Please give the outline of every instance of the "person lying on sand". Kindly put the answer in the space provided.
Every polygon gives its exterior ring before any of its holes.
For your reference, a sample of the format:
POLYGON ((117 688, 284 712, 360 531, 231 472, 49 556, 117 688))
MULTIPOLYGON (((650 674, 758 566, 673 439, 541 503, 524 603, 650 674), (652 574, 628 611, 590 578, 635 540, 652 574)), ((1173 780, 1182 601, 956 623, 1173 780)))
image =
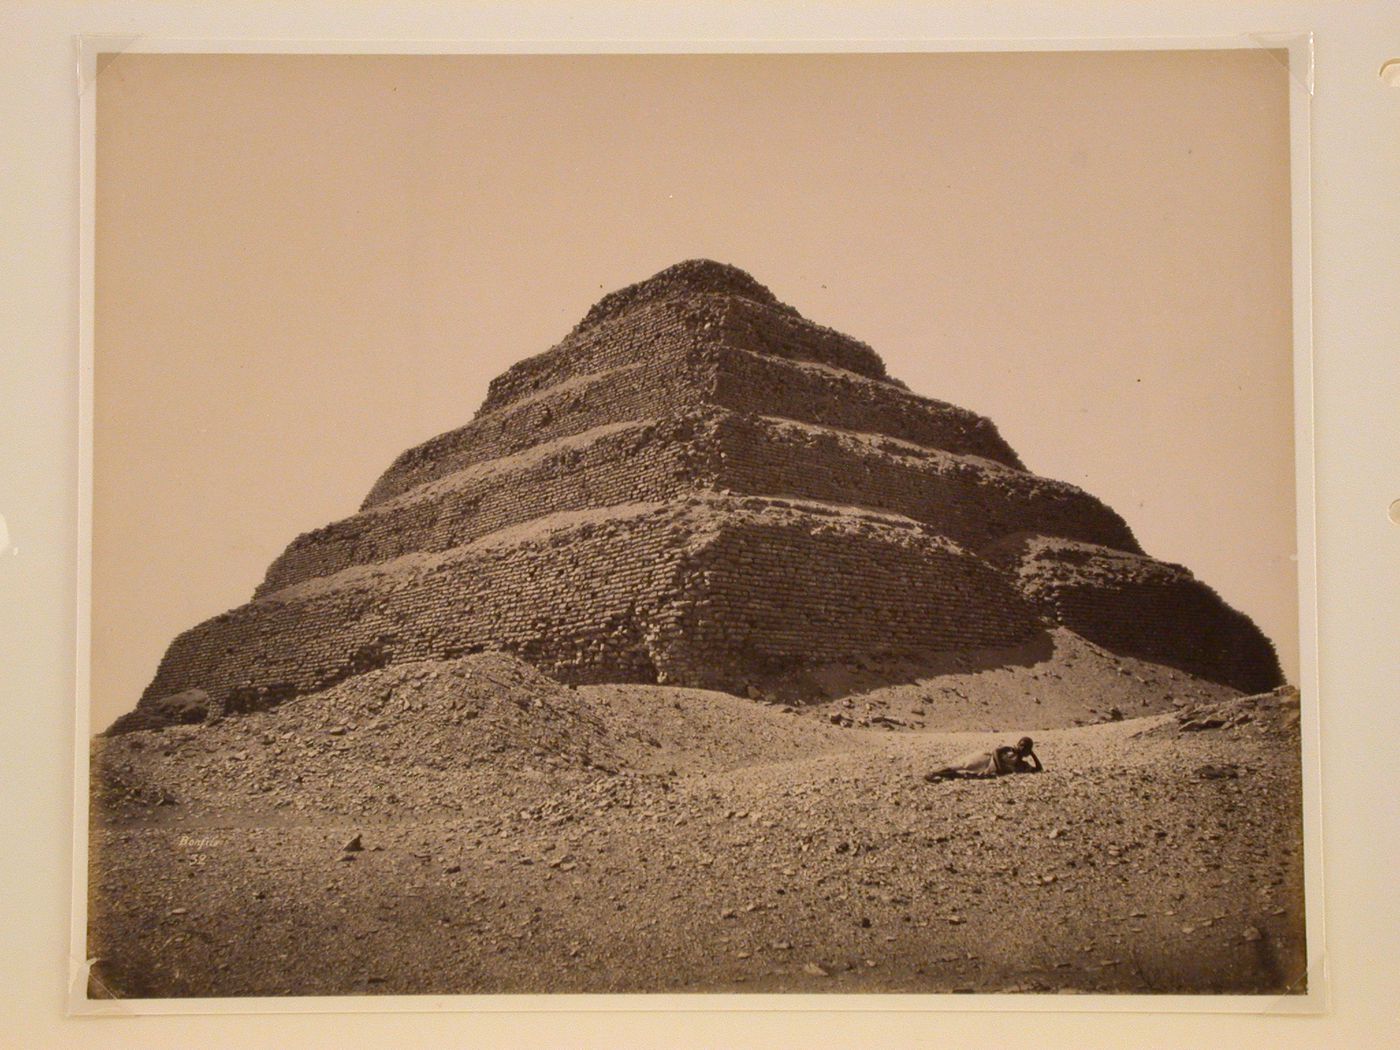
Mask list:
POLYGON ((950 764, 925 774, 924 779, 930 782, 959 778, 991 778, 1016 773, 1038 773, 1043 771, 1043 766, 1033 750, 1033 740, 1029 737, 1022 737, 1015 746, 1006 745, 998 747, 991 751, 972 752, 961 757, 950 764))

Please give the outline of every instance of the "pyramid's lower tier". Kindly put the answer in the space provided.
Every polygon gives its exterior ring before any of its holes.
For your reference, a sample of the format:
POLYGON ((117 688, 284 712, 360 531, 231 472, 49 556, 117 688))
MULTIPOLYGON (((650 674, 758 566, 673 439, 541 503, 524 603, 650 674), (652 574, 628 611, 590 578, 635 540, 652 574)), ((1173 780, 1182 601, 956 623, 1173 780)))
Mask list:
POLYGON ((196 687, 231 709, 269 705, 388 662, 453 656, 485 648, 509 650, 568 681, 670 682, 738 691, 757 679, 801 666, 887 654, 896 657, 1015 644, 1040 629, 1030 605, 990 566, 905 518, 846 513, 777 501, 714 497, 562 514, 506 530, 443 554, 413 555, 289 587, 199 625, 174 640, 141 704, 196 687))
MULTIPOLYGON (((501 531, 445 553, 410 555, 290 586, 199 625, 174 640, 136 713, 156 711, 163 699, 195 688, 208 693, 217 708, 233 711, 267 707, 388 663, 455 656, 483 649, 510 650, 566 681, 668 682, 739 692, 754 683, 825 663, 916 662, 933 654, 1005 647, 1027 641, 1047 626, 1035 597, 1024 594, 1013 573, 993 566, 908 518, 839 509, 825 504, 743 497, 706 497, 559 514, 501 531)), ((1190 608, 1182 620, 1155 620, 1152 629, 1196 638, 1212 618, 1236 616, 1216 599, 1214 609, 1190 608)))

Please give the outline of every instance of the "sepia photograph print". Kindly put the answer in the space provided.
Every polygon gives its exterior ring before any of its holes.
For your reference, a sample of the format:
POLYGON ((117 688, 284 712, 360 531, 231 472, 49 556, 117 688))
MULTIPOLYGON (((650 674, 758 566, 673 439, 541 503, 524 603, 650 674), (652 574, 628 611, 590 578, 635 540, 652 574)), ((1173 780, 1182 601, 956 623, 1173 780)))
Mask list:
POLYGON ((1290 52, 1261 46, 1170 50, 739 54, 100 54, 95 85, 91 634, 85 930, 88 1000, 593 993, 971 994, 1305 997, 1311 987, 1305 902, 1297 473, 1293 209, 1290 52))

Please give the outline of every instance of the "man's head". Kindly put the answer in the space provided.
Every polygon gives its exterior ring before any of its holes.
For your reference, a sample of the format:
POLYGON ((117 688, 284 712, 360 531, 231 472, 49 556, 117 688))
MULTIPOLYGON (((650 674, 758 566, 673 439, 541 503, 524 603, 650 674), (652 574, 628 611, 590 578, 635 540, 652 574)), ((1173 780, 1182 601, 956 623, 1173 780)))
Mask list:
POLYGON ((1033 748, 1033 739, 1027 736, 1021 738, 1016 745, 1016 750, 1018 754, 1023 756, 1029 754, 1033 748))

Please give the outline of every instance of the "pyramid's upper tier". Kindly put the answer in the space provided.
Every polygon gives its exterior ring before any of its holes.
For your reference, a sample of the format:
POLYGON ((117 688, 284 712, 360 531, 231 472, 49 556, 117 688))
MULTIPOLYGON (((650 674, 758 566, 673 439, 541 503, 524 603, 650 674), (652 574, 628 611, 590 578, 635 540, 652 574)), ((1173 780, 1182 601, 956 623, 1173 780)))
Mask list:
POLYGON ((889 379, 881 358, 867 344, 835 330, 808 320, 739 268, 706 260, 690 260, 668 268, 647 279, 603 297, 558 345, 517 363, 492 381, 479 414, 488 414, 552 387, 649 358, 658 344, 682 329, 691 344, 723 345, 780 358, 821 364, 903 388, 889 379))

